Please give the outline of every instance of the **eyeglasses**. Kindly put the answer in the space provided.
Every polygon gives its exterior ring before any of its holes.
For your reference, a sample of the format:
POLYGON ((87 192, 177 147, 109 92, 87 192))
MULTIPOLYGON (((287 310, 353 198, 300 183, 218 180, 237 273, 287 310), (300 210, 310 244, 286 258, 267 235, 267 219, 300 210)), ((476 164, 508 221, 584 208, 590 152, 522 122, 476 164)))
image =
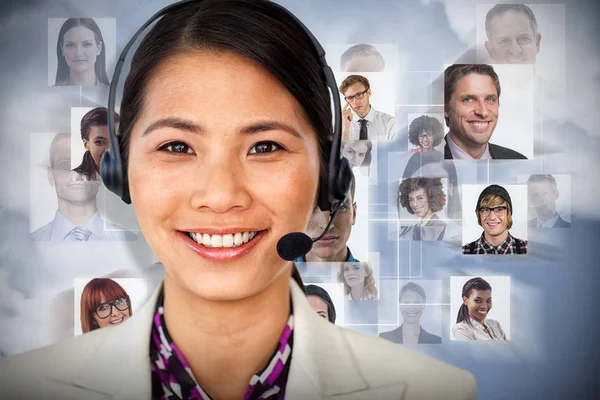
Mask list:
POLYGON ((94 310, 96 315, 100 318, 104 319, 110 316, 112 312, 113 305, 117 310, 122 311, 126 311, 129 307, 129 296, 125 296, 115 300, 111 302, 104 303, 99 306, 94 310))
POLYGON ((507 210, 508 206, 499 206, 497 207, 491 208, 485 207, 479 208, 480 215, 485 218, 489 216, 492 211, 493 211, 496 216, 501 217, 505 215, 506 215, 507 210))
POLYGON ((357 100, 361 100, 364 96, 364 94, 370 89, 367 89, 363 91, 355 94, 356 95, 345 97, 344 96, 345 101, 349 103, 353 101, 356 97, 357 100))
POLYGON ((419 139, 430 138, 432 137, 432 134, 427 132, 424 132, 418 135, 418 137, 419 139))

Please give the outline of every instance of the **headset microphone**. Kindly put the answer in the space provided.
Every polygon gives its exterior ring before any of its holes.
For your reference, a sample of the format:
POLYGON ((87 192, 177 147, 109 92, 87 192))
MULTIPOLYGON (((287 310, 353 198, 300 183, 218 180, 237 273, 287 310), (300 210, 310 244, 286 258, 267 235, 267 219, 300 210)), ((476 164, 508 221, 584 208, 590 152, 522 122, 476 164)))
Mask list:
POLYGON ((287 261, 293 261, 307 254, 312 248, 313 243, 319 240, 326 235, 330 228, 339 209, 345 205, 345 198, 333 212, 327 225, 322 233, 317 237, 314 240, 304 233, 300 232, 295 232, 287 234, 280 238, 277 244, 277 252, 281 258, 287 261))

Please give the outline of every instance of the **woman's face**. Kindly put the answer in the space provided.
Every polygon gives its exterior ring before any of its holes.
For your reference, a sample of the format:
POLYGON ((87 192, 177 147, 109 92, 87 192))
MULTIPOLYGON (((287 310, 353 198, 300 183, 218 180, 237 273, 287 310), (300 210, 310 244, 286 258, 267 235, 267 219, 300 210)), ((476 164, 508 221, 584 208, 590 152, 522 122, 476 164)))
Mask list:
POLYGON ((103 294, 101 297, 101 303, 92 313, 94 320, 99 328, 103 328, 118 325, 122 323, 126 320, 131 317, 131 310, 128 306, 125 310, 127 304, 125 299, 116 299, 114 304, 109 304, 103 294), (100 319, 99 315, 105 317, 100 319))
POLYGON ((83 26, 77 26, 70 29, 64 34, 61 49, 66 62, 72 72, 76 72, 80 73, 95 67, 96 60, 102 51, 103 42, 96 43, 95 36, 93 31, 83 26))
POLYGON ((410 206, 416 216, 423 218, 427 216, 430 212, 430 208, 427 196, 425 192, 424 188, 419 188, 414 191, 409 193, 408 197, 410 206))
POLYGON ((463 303, 467 305, 468 311, 470 316, 474 319, 479 322, 483 322, 492 307, 492 303, 491 290, 481 290, 473 289, 468 298, 463 296, 463 303))
POLYGON ((426 131, 424 131, 419 134, 419 142, 424 152, 425 151, 432 151, 433 149, 433 137, 431 133, 426 131))
POLYGON ((109 148, 108 128, 105 124, 104 126, 91 126, 88 140, 83 139, 84 146, 86 150, 90 152, 96 164, 96 166, 100 166, 100 161, 104 152, 109 148))
POLYGON ((416 323, 420 321, 421 316, 424 309, 424 300, 419 293, 411 290, 407 290, 402 296, 400 300, 400 310, 402 314, 405 323, 416 323))
POLYGON ((351 141, 343 145, 342 152, 342 156, 348 159, 352 167, 359 167, 361 166, 368 151, 367 144, 363 141, 351 141))
POLYGON ((360 286, 365 283, 366 272, 363 266, 359 263, 348 263, 343 266, 343 277, 346 284, 350 287, 360 286))
POLYGON ((165 267, 166 279, 191 293, 210 300, 227 300, 242 299, 260 292, 290 265, 278 256, 275 244, 287 233, 305 231, 316 201, 320 164, 320 156, 317 137, 299 105, 284 86, 258 64, 233 52, 196 51, 175 56, 158 66, 147 85, 143 108, 132 130, 128 171, 131 199, 144 236, 165 267))

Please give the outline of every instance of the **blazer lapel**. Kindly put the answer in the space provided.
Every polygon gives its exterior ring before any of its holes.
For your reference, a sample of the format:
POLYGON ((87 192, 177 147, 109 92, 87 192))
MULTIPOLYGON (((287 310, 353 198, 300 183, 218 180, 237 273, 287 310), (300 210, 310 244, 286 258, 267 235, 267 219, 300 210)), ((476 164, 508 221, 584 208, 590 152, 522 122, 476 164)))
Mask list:
MULTIPOLYGON (((294 345, 292 355, 292 361, 286 389, 286 399, 319 399, 335 396, 339 398, 350 399, 379 398, 375 394, 381 391, 389 394, 390 386, 373 389, 362 376, 358 367, 352 350, 349 346, 342 330, 320 317, 310 308, 304 294, 295 281, 290 283, 295 320, 294 331, 294 345)), ((394 383, 395 393, 402 393, 405 387, 405 383, 394 383)))
POLYGON ((448 144, 448 136, 447 134, 444 138, 445 142, 444 151, 444 159, 453 159, 453 157, 448 144))
POLYGON ((148 301, 137 313, 136 318, 131 318, 120 326, 109 329, 105 336, 101 336, 102 340, 97 341, 94 349, 90 351, 90 356, 78 375, 71 381, 75 386, 99 393, 105 393, 116 399, 132 399, 151 398, 151 367, 149 353, 150 337, 154 312, 159 292, 163 288, 161 283, 148 301))

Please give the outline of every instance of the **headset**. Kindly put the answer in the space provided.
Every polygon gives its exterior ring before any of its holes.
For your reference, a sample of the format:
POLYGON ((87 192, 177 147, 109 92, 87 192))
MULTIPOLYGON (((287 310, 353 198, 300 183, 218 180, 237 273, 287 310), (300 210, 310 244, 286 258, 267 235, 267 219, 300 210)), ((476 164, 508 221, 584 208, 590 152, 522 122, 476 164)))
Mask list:
MULTIPOLYGON (((327 170, 326 179, 320 179, 319 192, 317 204, 322 211, 332 211, 333 205, 344 201, 352 178, 351 166, 346 158, 341 157, 341 147, 342 127, 340 98, 337 94, 338 89, 333 72, 326 62, 324 49, 306 26, 294 15, 288 10, 282 6, 273 2, 272 5, 289 16, 305 32, 311 43, 317 56, 333 101, 334 123, 332 141, 327 143, 325 150, 327 170)), ((123 49, 116 64, 109 91, 108 102, 108 122, 109 150, 104 153, 100 165, 100 172, 104 185, 123 200, 127 204, 131 204, 125 169, 122 162, 119 142, 115 128, 115 104, 119 80, 127 56, 131 48, 146 29, 152 24, 171 11, 203 0, 183 0, 165 7, 158 11, 139 28, 123 49)), ((285 249, 300 247, 306 248, 307 238, 311 240, 310 247, 302 255, 310 251, 313 242, 323 237, 330 227, 337 212, 341 207, 341 203, 331 214, 330 220, 324 232, 314 240, 303 234, 297 232, 284 236, 280 241, 291 235, 295 235, 292 245, 288 239, 281 247, 285 249)), ((291 258, 291 253, 284 257, 280 251, 280 256, 285 259, 291 258)), ((281 242, 277 244, 279 250, 281 242)))

